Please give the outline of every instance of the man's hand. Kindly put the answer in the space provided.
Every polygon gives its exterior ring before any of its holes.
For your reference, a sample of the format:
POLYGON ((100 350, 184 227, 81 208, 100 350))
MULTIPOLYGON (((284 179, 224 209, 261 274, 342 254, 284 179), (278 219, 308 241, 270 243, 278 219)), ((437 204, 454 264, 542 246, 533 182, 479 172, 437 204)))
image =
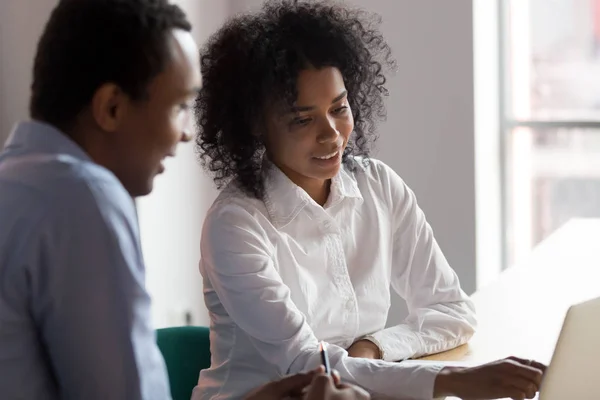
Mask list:
POLYGON ((258 388, 248 395, 244 400, 281 400, 290 397, 301 397, 303 391, 313 380, 317 375, 323 373, 322 367, 315 371, 288 376, 276 381, 268 383, 258 388))
POLYGON ((514 357, 509 358, 471 368, 447 368, 442 370, 436 379, 434 389, 434 397, 455 396, 465 400, 510 398, 516 400, 532 399, 539 390, 543 375, 546 370, 546 365, 530 360, 525 360, 514 357))
POLYGON ((321 374, 316 376, 311 384, 310 388, 303 399, 306 400, 366 400, 370 399, 370 395, 361 388, 351 385, 339 383, 339 377, 333 378, 323 374, 321 374))
POLYGON ((271 382, 260 387, 247 396, 244 400, 282 400, 290 398, 308 400, 370 400, 370 395, 362 389, 355 386, 341 383, 339 376, 335 372, 333 377, 325 375, 323 367, 312 372, 305 374, 298 374, 282 378, 277 381, 271 382))
POLYGON ((357 358, 381 359, 381 353, 378 347, 372 342, 368 340, 363 339, 356 342, 347 350, 350 357, 357 358))

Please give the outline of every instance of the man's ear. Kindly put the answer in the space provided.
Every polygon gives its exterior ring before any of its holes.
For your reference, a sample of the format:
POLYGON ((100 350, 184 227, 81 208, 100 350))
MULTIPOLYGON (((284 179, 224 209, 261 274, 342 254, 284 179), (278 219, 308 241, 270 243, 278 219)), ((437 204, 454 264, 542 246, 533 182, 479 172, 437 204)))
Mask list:
POLYGON ((126 115, 130 103, 129 96, 118 86, 112 83, 106 83, 97 89, 91 101, 91 107, 92 115, 95 121, 101 129, 107 132, 115 132, 126 115))

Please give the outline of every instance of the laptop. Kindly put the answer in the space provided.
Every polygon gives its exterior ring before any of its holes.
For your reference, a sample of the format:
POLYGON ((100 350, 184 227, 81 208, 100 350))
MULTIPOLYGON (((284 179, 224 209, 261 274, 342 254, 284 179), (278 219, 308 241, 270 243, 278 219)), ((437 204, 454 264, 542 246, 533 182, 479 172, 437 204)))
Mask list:
MULTIPOLYGON (((540 400, 600 400, 600 297, 570 307, 566 315, 552 358, 545 375, 539 392, 535 399, 540 400)), ((474 366, 473 364, 460 362, 437 362, 432 360, 424 363, 430 363, 459 366, 474 366)), ((449 396, 446 400, 457 399, 449 396)), ((424 361, 414 360, 416 364, 424 361)))
POLYGON ((567 313, 549 366, 546 372, 539 394, 539 400, 589 400, 600 399, 600 297, 570 307, 567 313))

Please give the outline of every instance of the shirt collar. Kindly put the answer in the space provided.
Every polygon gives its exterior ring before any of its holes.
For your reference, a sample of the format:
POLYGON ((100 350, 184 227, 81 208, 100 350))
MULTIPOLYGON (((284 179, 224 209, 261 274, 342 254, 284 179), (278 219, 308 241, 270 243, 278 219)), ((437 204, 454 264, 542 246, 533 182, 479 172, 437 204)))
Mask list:
POLYGON ((18 152, 29 152, 66 154, 85 161, 91 161, 89 155, 78 145, 65 134, 56 128, 48 124, 37 121, 28 121, 19 123, 15 126, 4 146, 5 151, 18 152))
MULTIPOLYGON (((269 161, 265 161, 264 165, 265 189, 264 202, 272 222, 277 228, 281 228, 293 221, 304 207, 308 206, 313 207, 320 207, 304 190, 294 183, 277 167, 269 161)), ((334 206, 348 199, 352 199, 359 204, 363 202, 363 198, 356 182, 352 174, 342 164, 342 167, 337 175, 332 178, 330 195, 325 206, 326 209, 334 206)))

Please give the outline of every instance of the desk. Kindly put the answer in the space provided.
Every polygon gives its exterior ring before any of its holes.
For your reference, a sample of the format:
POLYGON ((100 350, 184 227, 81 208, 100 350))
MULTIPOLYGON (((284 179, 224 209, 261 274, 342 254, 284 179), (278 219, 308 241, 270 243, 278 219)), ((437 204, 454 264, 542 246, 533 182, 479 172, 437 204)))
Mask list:
POLYGON ((472 297, 476 306, 479 323, 477 332, 468 344, 450 351, 429 356, 423 359, 446 361, 462 361, 478 363, 490 361, 512 355, 549 363, 567 310, 573 304, 600 296, 600 220, 572 220, 535 248, 529 259, 521 265, 508 269, 492 284, 477 291, 472 297))

